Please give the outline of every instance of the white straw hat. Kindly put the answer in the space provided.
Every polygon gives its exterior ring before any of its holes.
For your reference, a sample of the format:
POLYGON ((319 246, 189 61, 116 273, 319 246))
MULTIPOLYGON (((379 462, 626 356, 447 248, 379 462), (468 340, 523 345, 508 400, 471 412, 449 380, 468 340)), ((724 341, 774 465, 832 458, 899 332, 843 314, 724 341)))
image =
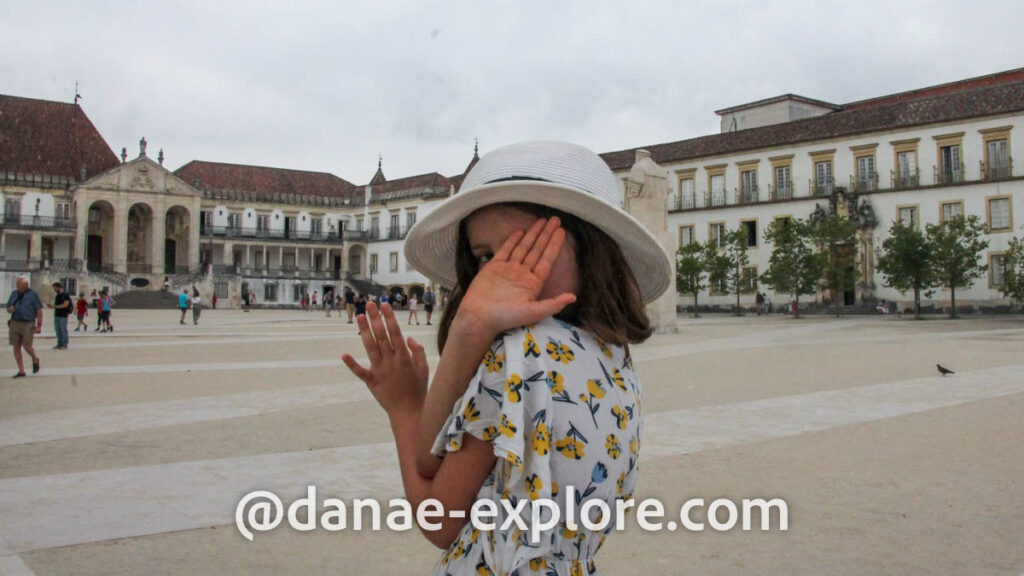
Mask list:
POLYGON ((617 179, 604 161, 595 153, 581 146, 563 142, 533 141, 504 146, 482 156, 465 178, 458 193, 444 201, 414 225, 405 241, 406 258, 414 268, 441 285, 452 289, 456 283, 455 257, 459 223, 477 209, 498 203, 517 202, 537 204, 572 214, 600 229, 618 244, 638 283, 643 301, 652 302, 671 285, 672 267, 666 252, 648 230, 620 207, 617 179))

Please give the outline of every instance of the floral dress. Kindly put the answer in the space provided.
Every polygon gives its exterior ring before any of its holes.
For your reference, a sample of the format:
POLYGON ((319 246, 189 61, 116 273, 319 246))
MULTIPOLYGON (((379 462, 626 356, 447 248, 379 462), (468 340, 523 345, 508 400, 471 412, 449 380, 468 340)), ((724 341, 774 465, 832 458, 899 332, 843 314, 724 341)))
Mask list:
POLYGON ((478 370, 433 445, 434 455, 460 450, 465 432, 493 444, 497 462, 476 497, 496 502, 497 515, 485 519, 496 524, 496 530, 478 531, 469 521, 435 567, 434 575, 514 576, 580 576, 597 574, 593 559, 608 533, 616 527, 616 501, 630 499, 635 487, 641 423, 641 390, 626 349, 606 344, 589 333, 553 318, 500 335, 490 348, 478 370), (529 525, 534 500, 549 499, 558 505, 560 521, 551 530, 521 530, 514 521, 507 529, 500 529, 509 515, 500 500, 513 508, 525 500, 519 516, 529 525), (596 501, 588 508, 592 531, 583 524, 580 509, 594 499, 606 502, 611 518, 605 519, 596 501), (574 508, 575 530, 570 529, 566 517, 568 508, 574 508))

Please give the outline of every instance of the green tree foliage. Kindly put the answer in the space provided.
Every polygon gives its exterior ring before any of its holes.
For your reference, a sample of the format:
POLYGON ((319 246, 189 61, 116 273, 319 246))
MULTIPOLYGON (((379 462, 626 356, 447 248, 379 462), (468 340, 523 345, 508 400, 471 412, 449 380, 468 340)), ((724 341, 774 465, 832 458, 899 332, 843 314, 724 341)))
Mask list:
POLYGON ((707 243, 692 242, 678 249, 676 259, 676 291, 684 294, 693 293, 694 318, 698 317, 698 293, 707 287, 705 283, 718 252, 711 241, 707 243))
POLYGON ((982 253, 990 243, 981 237, 986 233, 986 227, 978 216, 972 215, 966 218, 962 215, 958 215, 940 224, 929 224, 926 228, 927 239, 932 244, 934 252, 933 268, 940 285, 950 289, 951 297, 951 318, 956 318, 956 288, 970 286, 987 271, 988 267, 981 260, 982 253))
POLYGON ((719 252, 719 259, 716 263, 715 269, 724 279, 728 293, 734 294, 736 298, 735 315, 741 315, 740 300, 740 294, 753 292, 753 288, 748 285, 744 269, 749 263, 748 248, 748 232, 745 228, 741 227, 735 230, 726 233, 722 248, 719 252))
POLYGON ((771 288, 778 294, 790 294, 799 309, 799 296, 813 294, 822 276, 823 257, 814 250, 812 229, 806 220, 798 219, 780 219, 771 223, 766 230, 765 240, 773 245, 768 268, 760 277, 760 281, 771 288))
POLYGON ((931 289, 938 285, 938 280, 935 274, 933 245, 921 231, 912 226, 907 226, 897 219, 890 228, 890 236, 883 241, 881 249, 878 253, 877 268, 883 275, 886 285, 903 293, 913 290, 915 307, 915 318, 920 318, 921 294, 923 291, 929 298, 932 294, 931 289))
POLYGON ((844 302, 844 292, 855 289, 859 274, 855 260, 855 250, 856 228, 849 219, 833 214, 821 221, 814 229, 814 237, 823 256, 823 265, 822 284, 824 288, 831 290, 834 296, 837 316, 841 315, 844 302))
POLYGON ((1003 256, 1003 285, 999 288, 1003 295, 1011 300, 1018 306, 1024 306, 1024 241, 1013 237, 1010 241, 1008 250, 1003 256))

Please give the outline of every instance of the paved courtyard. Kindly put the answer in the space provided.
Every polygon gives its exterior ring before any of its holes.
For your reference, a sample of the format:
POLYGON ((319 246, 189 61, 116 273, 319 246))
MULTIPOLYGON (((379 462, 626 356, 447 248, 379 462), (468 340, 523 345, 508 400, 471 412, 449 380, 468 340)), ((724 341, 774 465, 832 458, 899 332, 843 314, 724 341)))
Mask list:
MULTIPOLYGON (((708 317, 679 319, 680 334, 656 336, 634 351, 643 385, 646 425, 637 498, 660 497, 669 509, 691 498, 784 498, 789 504, 789 531, 643 532, 631 521, 629 530, 612 535, 596 559, 602 574, 778 574, 1021 575, 1024 566, 1024 320, 1016 318, 910 321, 893 317, 804 319, 708 317), (939 377, 936 362, 956 370, 956 376, 939 377)), ((120 310, 114 312, 115 334, 73 333, 69 352, 52 351, 53 336, 39 339, 43 372, 25 379, 0 378, 0 574, 427 574, 440 554, 416 532, 299 532, 283 525, 248 542, 234 528, 234 507, 245 493, 261 488, 279 493, 287 505, 314 483, 323 497, 400 497, 401 489, 387 421, 366 390, 339 362, 342 351, 362 356, 356 331, 342 320, 296 311, 204 311, 200 326, 177 325, 177 312, 120 310)), ((0 377, 16 371, 8 345, 0 358, 0 377)), ((423 325, 409 332, 432 347, 434 332, 423 325)))

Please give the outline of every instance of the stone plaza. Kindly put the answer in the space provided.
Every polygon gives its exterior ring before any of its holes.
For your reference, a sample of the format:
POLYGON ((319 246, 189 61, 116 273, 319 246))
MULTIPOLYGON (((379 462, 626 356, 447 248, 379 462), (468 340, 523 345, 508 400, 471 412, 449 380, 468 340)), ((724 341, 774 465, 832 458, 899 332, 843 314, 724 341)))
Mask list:
MULTIPOLYGON (((625 532, 612 534, 595 560, 602 574, 901 574, 1017 575, 1024 572, 1024 444, 1020 438, 1024 413, 1024 328, 1018 316, 912 321, 895 316, 834 319, 711 315, 700 318, 678 317, 678 334, 658 334, 633 351, 644 388, 645 424, 638 498, 660 497, 670 513, 690 498, 782 498, 789 504, 789 530, 643 532, 632 521, 625 532), (937 362, 957 372, 940 377, 937 362)), ((115 310, 113 334, 73 333, 69 352, 54 352, 51 324, 37 341, 43 370, 22 380, 0 379, 0 575, 91 574, 427 574, 441 554, 417 532, 296 531, 284 524, 247 542, 234 525, 235 506, 246 492, 272 490, 288 504, 314 484, 322 498, 400 498, 402 491, 388 422, 365 388, 339 361, 343 351, 363 356, 354 325, 318 313, 293 310, 205 310, 198 326, 179 326, 176 311, 115 310)), ((409 330, 437 359, 433 327, 423 325, 409 330)), ((7 345, 0 366, 12 375, 16 369, 7 345)))

